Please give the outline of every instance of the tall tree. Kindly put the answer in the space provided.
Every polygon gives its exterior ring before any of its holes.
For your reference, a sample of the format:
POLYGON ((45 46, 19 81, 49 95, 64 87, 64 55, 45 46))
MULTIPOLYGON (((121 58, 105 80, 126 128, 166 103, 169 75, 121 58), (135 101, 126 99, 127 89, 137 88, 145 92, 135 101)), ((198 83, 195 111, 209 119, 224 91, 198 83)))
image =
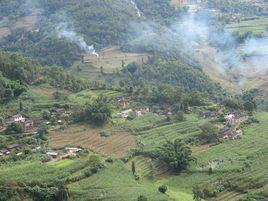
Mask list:
POLYGON ((159 147, 158 154, 159 159, 160 159, 168 163, 169 165, 173 170, 178 172, 184 170, 189 166, 191 161, 195 161, 196 159, 192 156, 192 152, 190 148, 187 146, 185 144, 181 139, 177 139, 173 142, 171 141, 167 141, 163 146, 159 147))

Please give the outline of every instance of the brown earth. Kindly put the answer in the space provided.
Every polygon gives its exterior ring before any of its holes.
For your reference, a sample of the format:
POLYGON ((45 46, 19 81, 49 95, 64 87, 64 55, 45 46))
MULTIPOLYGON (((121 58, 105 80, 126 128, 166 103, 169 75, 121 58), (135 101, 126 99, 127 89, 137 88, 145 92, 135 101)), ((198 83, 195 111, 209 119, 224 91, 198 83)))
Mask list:
POLYGON ((32 16, 27 16, 22 18, 16 22, 15 26, 16 28, 20 28, 24 29, 28 31, 32 31, 33 30, 35 25, 37 21, 37 16, 35 15, 30 15, 32 16))
POLYGON ((4 37, 9 35, 10 33, 11 35, 11 32, 9 28, 5 27, 1 27, 0 30, 0 37, 4 37))
POLYGON ((132 135, 124 130, 112 128, 104 129, 96 128, 92 128, 88 126, 80 125, 75 125, 61 131, 56 131, 50 132, 51 141, 50 142, 50 146, 53 148, 61 148, 65 146, 80 146, 83 148, 87 148, 100 153, 106 156, 111 156, 116 158, 120 158, 126 155, 130 149, 136 148, 136 138, 132 135), (101 137, 99 133, 104 130, 109 131, 113 134, 108 137, 101 137))

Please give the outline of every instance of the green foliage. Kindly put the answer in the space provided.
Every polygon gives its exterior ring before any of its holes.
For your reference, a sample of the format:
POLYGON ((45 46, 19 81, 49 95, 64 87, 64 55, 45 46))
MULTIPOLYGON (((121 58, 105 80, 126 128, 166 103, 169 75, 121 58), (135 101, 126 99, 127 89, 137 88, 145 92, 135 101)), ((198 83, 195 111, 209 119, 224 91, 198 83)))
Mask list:
POLYGON ((168 189, 166 185, 161 185, 160 187, 159 185, 158 191, 162 193, 166 193, 166 192, 168 189))
POLYGON ((103 96, 99 96, 99 97, 92 101, 92 103, 91 103, 86 106, 85 113, 85 119, 97 124, 101 125, 107 122, 111 116, 111 110, 110 101, 107 97, 103 96))
POLYGON ((193 194, 193 199, 196 201, 202 201, 202 200, 204 197, 203 193, 199 186, 194 186, 192 190, 193 194))
POLYGON ((200 135, 200 139, 206 143, 208 143, 217 142, 218 140, 218 130, 217 126, 216 126, 213 124, 209 122, 208 122, 204 124, 200 127, 202 131, 202 133, 200 135))
POLYGON ((200 68, 195 67, 178 61, 174 62, 169 62, 163 63, 156 61, 154 63, 135 67, 135 71, 131 68, 126 67, 122 72, 124 74, 119 76, 122 78, 123 75, 125 85, 135 88, 133 94, 141 100, 149 100, 149 102, 164 102, 172 104, 176 103, 182 108, 187 108, 187 105, 202 105, 204 101, 204 96, 212 98, 218 97, 218 98, 222 96, 223 91, 220 86, 211 81, 200 68))
POLYGON ((171 141, 167 141, 163 146, 159 147, 158 154, 158 158, 166 162, 174 171, 179 172, 186 169, 189 166, 191 161, 195 161, 195 159, 196 158, 192 157, 192 153, 191 149, 184 144, 181 139, 177 139, 173 142, 171 141))
POLYGON ((148 200, 147 197, 146 197, 142 195, 140 195, 137 200, 138 201, 147 201, 148 200))
POLYGON ((12 122, 14 123, 12 123, 8 125, 5 132, 9 134, 9 133, 14 134, 23 133, 24 129, 22 125, 23 124, 12 122))

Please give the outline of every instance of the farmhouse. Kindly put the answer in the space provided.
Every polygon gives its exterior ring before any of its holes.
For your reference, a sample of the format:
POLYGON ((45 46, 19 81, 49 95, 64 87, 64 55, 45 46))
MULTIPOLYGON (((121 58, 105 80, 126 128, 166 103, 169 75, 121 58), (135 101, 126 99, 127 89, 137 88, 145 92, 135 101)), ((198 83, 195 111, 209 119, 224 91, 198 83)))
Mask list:
POLYGON ((6 148, 2 148, 4 149, 0 149, 0 156, 5 155, 9 155, 10 153, 10 151, 6 148))
POLYGON ((201 111, 200 116, 201 116, 205 118, 209 118, 213 120, 214 120, 218 119, 219 115, 220 114, 216 111, 213 111, 207 110, 202 112, 201 111))
POLYGON ((221 130, 219 134, 222 138, 227 139, 234 140, 239 138, 243 135, 243 131, 240 129, 235 131, 230 128, 226 127, 225 128, 221 130))
POLYGON ((52 158, 50 159, 57 159, 59 154, 56 152, 48 152, 46 154, 50 157, 52 158))
POLYGON ((244 121, 248 120, 248 116, 247 115, 232 113, 227 113, 224 118, 225 118, 226 122, 232 125, 239 124, 244 121))
POLYGON ((65 150, 67 153, 72 154, 76 153, 82 150, 83 149, 77 148, 66 147, 65 150))
POLYGON ((150 110, 149 107, 145 107, 143 108, 138 108, 134 110, 136 114, 138 117, 143 115, 149 113, 150 110))
POLYGON ((117 102, 121 107, 126 108, 128 107, 131 100, 131 97, 125 96, 118 96, 115 98, 117 102))
POLYGON ((123 118, 127 118, 132 111, 133 113, 133 110, 132 109, 128 109, 128 110, 123 111, 117 114, 118 116, 123 118))
POLYGON ((34 120, 30 118, 27 118, 20 114, 16 114, 18 115, 15 115, 11 117, 7 120, 6 124, 18 123, 22 125, 24 130, 25 131, 32 130, 34 127, 34 120))
POLYGON ((15 143, 17 144, 14 144, 7 146, 7 148, 10 152, 18 150, 22 147, 22 145, 15 143))
POLYGON ((26 118, 21 115, 22 114, 19 114, 15 115, 9 118, 7 122, 6 121, 7 124, 16 123, 20 123, 25 122, 26 118))

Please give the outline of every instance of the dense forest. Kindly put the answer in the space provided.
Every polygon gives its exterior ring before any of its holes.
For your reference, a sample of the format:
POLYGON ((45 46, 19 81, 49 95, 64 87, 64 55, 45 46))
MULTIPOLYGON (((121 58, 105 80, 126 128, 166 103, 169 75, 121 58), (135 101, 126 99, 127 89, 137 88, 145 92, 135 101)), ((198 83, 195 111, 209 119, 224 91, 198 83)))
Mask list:
POLYGON ((80 91, 84 89, 89 88, 93 86, 93 84, 87 81, 82 80, 66 73, 65 73, 63 69, 59 67, 51 67, 41 66, 37 61, 23 56, 16 53, 12 53, 8 52, 0 51, 0 85, 1 91, 0 102, 2 103, 16 98, 20 95, 27 90, 27 85, 36 85, 44 83, 47 83, 56 88, 69 90, 74 92, 76 91, 80 91))
POLYGON ((21 1, 12 0, 12 3, 5 1, 1 2, 0 10, 2 15, 1 18, 7 17, 14 21, 19 18, 30 14, 34 16, 36 11, 38 18, 34 30, 29 32, 12 26, 11 35, 1 40, 0 45, 4 50, 20 52, 38 59, 42 64, 49 65, 58 65, 68 67, 72 65, 74 61, 78 59, 82 52, 79 48, 77 44, 73 43, 65 38, 59 37, 55 28, 64 24, 68 29, 73 30, 83 37, 88 45, 92 44, 98 49, 112 45, 121 45, 132 36, 131 22, 148 19, 163 23, 176 14, 174 8, 170 5, 168 0, 163 1, 151 0, 144 3, 137 3, 144 15, 139 17, 135 8, 130 1, 122 0, 108 1, 102 0, 97 2, 92 0, 82 1, 76 1, 72 0, 55 2, 49 0, 33 2, 25 0, 23 4, 21 1), (17 11, 14 13, 5 13, 9 8, 17 11), (29 13, 32 8, 33 12, 29 13), (148 5, 152 5, 149 9, 148 5))

